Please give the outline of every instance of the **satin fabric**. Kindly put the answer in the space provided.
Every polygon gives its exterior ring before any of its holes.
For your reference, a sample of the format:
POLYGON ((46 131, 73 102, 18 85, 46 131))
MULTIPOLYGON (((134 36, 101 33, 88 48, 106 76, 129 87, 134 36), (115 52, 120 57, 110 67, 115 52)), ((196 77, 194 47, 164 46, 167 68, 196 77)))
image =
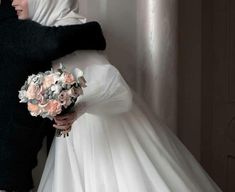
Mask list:
POLYGON ((109 63, 102 54, 94 51, 79 51, 58 60, 54 63, 64 63, 70 71, 76 66, 84 71, 84 77, 86 78, 88 87, 84 89, 84 95, 80 97, 78 102, 85 102, 88 106, 85 114, 84 114, 74 122, 70 136, 66 138, 61 138, 55 137, 50 152, 40 184, 38 191, 43 192, 133 192, 204 192, 208 191, 213 192, 219 192, 221 191, 197 162, 190 153, 167 127, 151 115, 143 102, 135 94, 134 98, 132 92, 116 68, 109 63))

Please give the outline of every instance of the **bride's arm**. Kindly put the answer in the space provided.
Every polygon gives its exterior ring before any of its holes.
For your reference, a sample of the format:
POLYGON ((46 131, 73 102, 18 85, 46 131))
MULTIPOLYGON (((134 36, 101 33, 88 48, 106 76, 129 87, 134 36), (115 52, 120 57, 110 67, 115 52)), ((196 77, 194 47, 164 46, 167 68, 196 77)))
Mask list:
MULTIPOLYGON (((125 112, 129 110, 132 104, 132 96, 130 88, 128 86, 117 69, 111 65, 102 65, 104 66, 90 67, 90 74, 87 80, 88 81, 87 86, 84 90, 84 95, 80 96, 78 102, 85 103, 85 111, 82 107, 83 112, 91 113, 98 115, 110 115, 117 114, 125 112)), ((77 109, 79 112, 79 104, 77 109)))
POLYGON ((118 70, 111 65, 107 64, 108 65, 100 65, 96 66, 94 65, 87 68, 85 74, 88 82, 87 84, 87 88, 84 89, 84 95, 80 96, 76 105, 75 106, 75 111, 64 115, 56 117, 54 127, 60 129, 66 130, 65 133, 69 131, 74 121, 85 113, 96 114, 94 115, 105 116, 109 115, 120 114, 126 112, 131 108, 132 102, 132 94, 130 89, 122 77, 118 70))

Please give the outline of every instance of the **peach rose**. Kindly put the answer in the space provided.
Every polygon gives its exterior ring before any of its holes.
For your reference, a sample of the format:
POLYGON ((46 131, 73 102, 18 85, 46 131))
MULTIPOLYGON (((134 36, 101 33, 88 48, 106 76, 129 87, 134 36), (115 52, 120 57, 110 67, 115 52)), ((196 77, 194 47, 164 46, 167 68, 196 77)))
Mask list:
POLYGON ((39 87, 34 84, 30 84, 28 88, 26 93, 26 97, 29 99, 35 99, 36 97, 40 92, 40 87, 39 87))
POLYGON ((52 74, 45 76, 44 79, 42 87, 43 85, 43 89, 47 90, 45 89, 47 89, 56 82, 56 79, 54 75, 52 74))
POLYGON ((60 103, 61 102, 59 102, 55 100, 50 100, 45 107, 46 111, 50 114, 48 115, 55 116, 58 114, 61 113, 62 109, 62 107, 60 103))
POLYGON ((75 81, 74 76, 70 73, 66 72, 65 71, 63 75, 64 81, 64 82, 68 84, 72 84, 76 82, 75 81))
POLYGON ((31 113, 34 117, 35 116, 39 115, 40 111, 40 107, 38 105, 30 103, 28 103, 28 109, 31 113))

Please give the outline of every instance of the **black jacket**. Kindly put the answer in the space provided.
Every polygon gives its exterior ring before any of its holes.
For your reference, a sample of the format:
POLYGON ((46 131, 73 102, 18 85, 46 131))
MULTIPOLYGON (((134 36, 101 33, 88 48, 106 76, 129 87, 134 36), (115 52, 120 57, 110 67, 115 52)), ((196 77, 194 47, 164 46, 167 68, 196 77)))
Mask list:
POLYGON ((36 166, 36 157, 42 143, 42 141, 47 131, 47 126, 42 126, 45 120, 39 117, 37 118, 30 116, 25 104, 19 104, 18 92, 29 75, 50 69, 51 65, 51 61, 77 49, 92 49, 103 50, 105 47, 105 41, 100 27, 97 22, 91 22, 86 24, 61 27, 46 27, 29 20, 17 20, 14 9, 10 6, 11 0, 2 0, 0 7, 0 189, 6 189, 10 190, 19 189, 29 189, 33 186, 31 174, 31 170, 36 166))

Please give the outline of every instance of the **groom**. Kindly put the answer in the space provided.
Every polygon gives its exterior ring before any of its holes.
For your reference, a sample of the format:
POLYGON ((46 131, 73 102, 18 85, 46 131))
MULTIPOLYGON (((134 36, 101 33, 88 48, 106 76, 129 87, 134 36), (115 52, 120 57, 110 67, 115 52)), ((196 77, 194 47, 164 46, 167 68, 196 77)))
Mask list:
POLYGON ((105 47, 105 41, 99 24, 95 22, 79 25, 60 27, 45 27, 28 20, 18 20, 15 12, 11 5, 11 0, 1 0, 0 11, 0 102, 0 118, 1 122, 0 129, 0 191, 19 192, 26 192, 33 188, 33 183, 31 174, 32 170, 37 164, 36 156, 41 147, 43 139, 47 133, 49 128, 45 119, 39 118, 31 117, 25 104, 19 104, 18 91, 24 83, 28 76, 34 73, 47 70, 51 67, 51 61, 55 59, 63 56, 77 49, 92 49, 103 50, 105 47))

